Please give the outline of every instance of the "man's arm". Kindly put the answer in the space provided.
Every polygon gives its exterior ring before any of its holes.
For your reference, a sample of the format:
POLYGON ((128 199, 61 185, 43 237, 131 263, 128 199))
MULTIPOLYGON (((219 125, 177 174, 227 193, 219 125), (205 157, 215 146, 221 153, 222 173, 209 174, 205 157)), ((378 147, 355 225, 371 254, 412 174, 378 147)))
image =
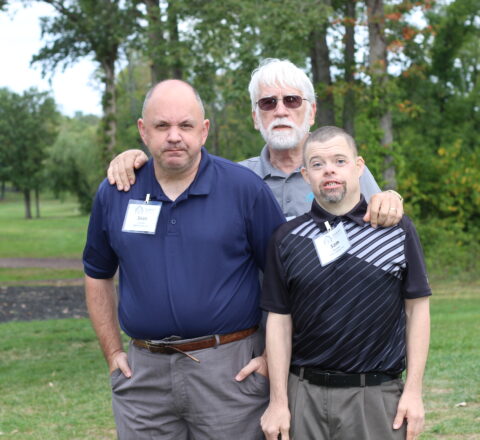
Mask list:
POLYGON ((267 319, 266 342, 266 349, 270 383, 270 402, 267 409, 261 418, 261 426, 267 440, 277 440, 280 433, 281 435, 281 440, 289 440, 290 418, 290 414, 288 406, 288 401, 287 388, 292 345, 292 322, 291 315, 278 314, 270 312, 267 319))
POLYGON ((403 215, 403 199, 399 194, 394 191, 389 190, 382 192, 370 170, 366 165, 364 171, 360 179, 360 184, 361 192, 364 196, 368 204, 367 212, 363 219, 366 222, 370 222, 372 227, 382 226, 385 227, 393 226, 399 223, 403 215))
POLYGON ((424 372, 428 353, 430 334, 429 296, 419 298, 405 300, 406 320, 406 341, 407 363, 407 375, 404 390, 400 399, 393 425, 393 429, 399 429, 405 418, 407 422, 407 440, 413 440, 423 431, 424 425, 424 408, 422 398, 422 385, 424 372))
POLYGON ((110 163, 107 173, 108 180, 111 185, 116 184, 118 190, 128 191, 135 182, 135 169, 141 168, 148 160, 147 155, 142 150, 132 149, 124 152, 115 157, 110 163))
POLYGON ((127 360, 127 356, 124 351, 119 329, 116 305, 116 294, 113 278, 107 279, 96 279, 85 275, 86 302, 90 318, 111 373, 119 368, 126 377, 131 377, 131 372, 127 360))
POLYGON ((370 223, 372 227, 382 226, 383 227, 389 227, 398 224, 402 217, 404 212, 403 207, 403 200, 399 194, 395 192, 387 190, 373 195, 370 199, 366 214, 363 219, 365 221, 370 223))

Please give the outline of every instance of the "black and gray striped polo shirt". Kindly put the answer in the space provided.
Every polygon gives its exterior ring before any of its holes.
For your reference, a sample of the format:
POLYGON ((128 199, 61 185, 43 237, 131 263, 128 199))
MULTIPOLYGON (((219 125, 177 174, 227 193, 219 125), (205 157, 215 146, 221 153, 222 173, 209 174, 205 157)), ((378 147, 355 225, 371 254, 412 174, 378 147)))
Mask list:
POLYGON ((345 216, 337 217, 324 210, 314 201, 311 211, 280 226, 273 236, 269 246, 261 303, 263 309, 276 313, 292 315, 293 329, 292 364, 345 372, 382 372, 397 373, 405 368, 405 321, 404 300, 431 295, 425 268, 421 246, 414 226, 409 218, 404 216, 398 225, 388 228, 373 228, 362 220, 368 206, 363 197, 359 204, 345 216), (324 221, 329 221, 332 228, 342 221, 351 245, 350 249, 338 259, 322 267, 316 252, 313 240, 326 231, 324 221))

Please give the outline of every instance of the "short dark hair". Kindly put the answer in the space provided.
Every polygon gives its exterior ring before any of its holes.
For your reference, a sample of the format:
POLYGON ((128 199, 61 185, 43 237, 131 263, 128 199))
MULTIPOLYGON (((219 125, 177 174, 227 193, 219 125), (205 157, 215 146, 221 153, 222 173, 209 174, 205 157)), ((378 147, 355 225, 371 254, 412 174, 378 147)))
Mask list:
POLYGON ((337 136, 342 136, 346 140, 348 144, 352 149, 355 157, 358 155, 358 152, 355 140, 350 134, 343 129, 339 127, 333 126, 323 126, 310 133, 305 142, 303 146, 303 161, 306 166, 306 150, 309 144, 313 142, 318 142, 320 143, 325 142, 337 136))

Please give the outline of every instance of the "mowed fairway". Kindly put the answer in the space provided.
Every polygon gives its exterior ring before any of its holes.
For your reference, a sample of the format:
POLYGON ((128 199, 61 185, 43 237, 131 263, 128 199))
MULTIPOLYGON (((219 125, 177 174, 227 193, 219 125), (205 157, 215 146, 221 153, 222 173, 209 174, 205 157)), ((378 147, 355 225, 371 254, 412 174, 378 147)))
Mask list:
MULTIPOLYGON (((66 319, 62 320, 5 323, 0 325, 0 350, 1 354, 0 367, 0 438, 11 439, 60 439, 64 440, 83 439, 116 439, 110 405, 110 394, 107 370, 88 320, 84 319, 66 319)), ((425 401, 427 412, 427 428, 421 439, 480 439, 480 384, 478 338, 480 331, 480 285, 461 286, 452 283, 434 288, 435 295, 432 299, 432 342, 425 383, 425 401), (466 406, 455 406, 464 401, 466 406)))
MULTIPOLYGON (((64 319, 60 320, 0 323, 0 439, 97 440, 116 438, 110 403, 110 392, 108 372, 93 331, 87 319, 64 319)), ((433 284, 434 295, 431 300, 432 322, 432 340, 425 381, 426 430, 420 439, 427 440, 480 439, 480 299, 480 282, 465 284, 450 281, 433 284)), ((0 203, 0 257, 59 258, 80 258, 89 216, 79 216, 75 202, 48 200, 42 203, 42 219, 23 220, 23 204, 18 200, 0 203)), ((65 273, 58 270, 53 274, 42 269, 26 268, 0 270, 0 286, 11 283, 37 282, 57 276, 78 278, 78 272, 65 273)))
POLYGON ((80 257, 84 245, 89 216, 80 215, 77 203, 70 199, 64 202, 50 199, 41 199, 41 219, 24 220, 24 209, 22 200, 16 195, 5 201, 0 202, 0 258, 73 258, 80 257))

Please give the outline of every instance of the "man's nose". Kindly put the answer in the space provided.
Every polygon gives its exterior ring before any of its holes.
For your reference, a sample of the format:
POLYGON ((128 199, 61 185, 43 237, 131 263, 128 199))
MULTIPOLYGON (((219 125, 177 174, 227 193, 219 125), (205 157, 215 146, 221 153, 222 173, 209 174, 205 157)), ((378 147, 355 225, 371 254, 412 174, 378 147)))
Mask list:
POLYGON ((274 110, 274 114, 277 118, 278 117, 284 116, 289 114, 287 107, 286 108, 284 104, 282 98, 279 98, 277 102, 277 104, 274 110))
POLYGON ((181 141, 181 137, 179 128, 176 126, 170 126, 168 132, 167 137, 167 141, 171 143, 177 143, 181 141))
POLYGON ((324 164, 323 170, 325 174, 330 175, 335 173, 335 167, 333 163, 329 161, 324 164))

